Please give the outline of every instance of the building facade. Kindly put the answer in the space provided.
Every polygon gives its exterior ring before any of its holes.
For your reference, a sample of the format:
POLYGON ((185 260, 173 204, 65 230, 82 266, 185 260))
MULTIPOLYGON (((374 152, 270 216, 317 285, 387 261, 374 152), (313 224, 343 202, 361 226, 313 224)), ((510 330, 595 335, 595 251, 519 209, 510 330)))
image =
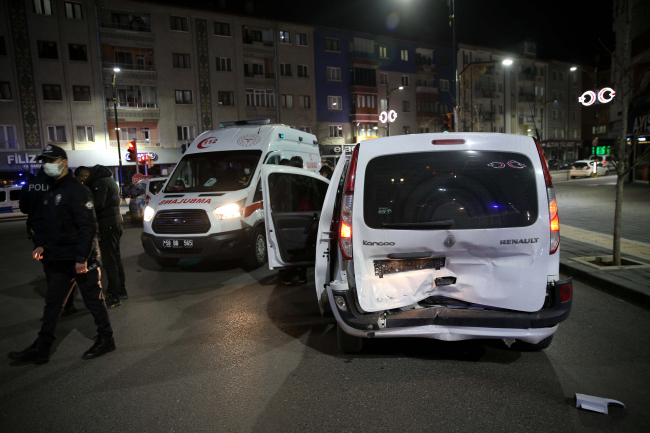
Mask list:
POLYGON ((27 164, 48 143, 57 144, 68 151, 70 166, 102 164, 115 168, 118 164, 117 140, 119 136, 126 180, 135 172, 135 164, 125 159, 126 142, 136 140, 138 152, 155 154, 153 174, 165 174, 168 166, 177 162, 181 155, 181 145, 190 142, 202 131, 219 128, 219 121, 264 118, 308 131, 316 116, 316 95, 314 81, 313 27, 193 9, 130 1, 99 1, 13 0, 5 3, 0 10, 0 87, 2 91, 0 102, 0 172, 32 168, 27 164))
POLYGON ((573 66, 562 62, 537 59, 535 42, 528 40, 518 45, 517 49, 509 52, 483 47, 460 44, 457 59, 461 86, 460 91, 461 106, 468 108, 460 116, 460 130, 496 132, 540 137, 547 158, 564 161, 574 159, 582 146, 581 131, 581 106, 578 101, 582 78, 580 72, 570 70, 573 66), (505 65, 504 61, 509 59, 512 63, 505 65))
POLYGON ((440 130, 441 115, 452 106, 453 78, 452 51, 444 48, 367 34, 317 27, 314 34, 315 70, 317 110, 316 125, 313 130, 322 146, 324 157, 332 158, 340 154, 344 146, 366 140, 389 135, 397 135, 440 130), (395 111, 391 121, 381 122, 380 113, 395 111))

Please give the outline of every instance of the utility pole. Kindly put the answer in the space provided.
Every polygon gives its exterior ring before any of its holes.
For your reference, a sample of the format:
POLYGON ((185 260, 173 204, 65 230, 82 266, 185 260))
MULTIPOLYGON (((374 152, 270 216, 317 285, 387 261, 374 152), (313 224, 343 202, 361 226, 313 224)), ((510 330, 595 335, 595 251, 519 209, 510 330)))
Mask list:
POLYGON ((124 186, 122 169, 122 165, 120 143, 120 132, 118 124, 117 102, 116 89, 116 73, 120 72, 120 68, 115 67, 114 70, 112 86, 113 86, 113 102, 114 106, 115 126, 119 163, 120 185, 120 190, 122 198, 122 202, 125 203, 124 194, 124 186))

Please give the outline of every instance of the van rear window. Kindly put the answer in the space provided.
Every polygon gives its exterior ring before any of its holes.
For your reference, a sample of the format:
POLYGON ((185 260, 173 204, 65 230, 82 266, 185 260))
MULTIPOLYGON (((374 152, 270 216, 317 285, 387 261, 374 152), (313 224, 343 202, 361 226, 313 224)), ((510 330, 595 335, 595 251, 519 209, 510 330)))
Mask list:
POLYGON ((364 181, 364 218, 367 226, 376 229, 430 230, 441 229, 483 229, 531 226, 538 217, 535 171, 529 158, 519 153, 486 151, 441 151, 398 154, 381 156, 373 159, 367 164, 364 181))

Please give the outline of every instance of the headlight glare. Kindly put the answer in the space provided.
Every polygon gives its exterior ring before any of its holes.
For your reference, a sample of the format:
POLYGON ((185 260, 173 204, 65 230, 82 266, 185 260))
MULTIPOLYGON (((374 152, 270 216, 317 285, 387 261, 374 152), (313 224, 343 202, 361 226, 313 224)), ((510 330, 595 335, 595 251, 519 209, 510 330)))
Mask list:
POLYGON ((239 203, 231 203, 226 205, 222 206, 216 208, 213 212, 215 216, 218 220, 222 220, 227 219, 240 217, 242 209, 239 203))
POLYGON ((147 222, 151 221, 155 214, 155 210, 152 207, 148 206, 145 208, 144 215, 144 221, 147 222))

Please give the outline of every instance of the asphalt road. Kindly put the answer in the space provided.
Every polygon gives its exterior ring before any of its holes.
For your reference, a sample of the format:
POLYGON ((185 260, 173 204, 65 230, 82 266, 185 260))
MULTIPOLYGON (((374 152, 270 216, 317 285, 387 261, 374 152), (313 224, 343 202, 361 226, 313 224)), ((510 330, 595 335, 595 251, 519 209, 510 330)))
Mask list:
MULTIPOLYGON (((130 299, 110 312, 118 350, 96 360, 82 361, 80 355, 91 346, 95 328, 87 310, 60 321, 56 346, 48 365, 17 365, 0 357, 0 431, 5 432, 71 431, 100 432, 241 432, 477 431, 488 432, 650 431, 650 312, 579 283, 574 286, 575 305, 570 319, 561 325, 550 348, 539 353, 509 350, 502 341, 443 342, 417 339, 371 340, 360 355, 344 355, 337 352, 334 320, 320 317, 313 284, 290 286, 278 285, 277 273, 264 268, 246 274, 237 263, 186 262, 179 268, 161 269, 143 253, 139 238, 141 228, 126 224, 122 248, 130 299), (610 408, 609 416, 575 409, 572 397, 577 392, 624 401, 628 409, 610 408)), ((0 354, 23 348, 32 343, 40 325, 45 287, 41 264, 29 260, 30 244, 24 237, 24 221, 0 222, 0 354)))

